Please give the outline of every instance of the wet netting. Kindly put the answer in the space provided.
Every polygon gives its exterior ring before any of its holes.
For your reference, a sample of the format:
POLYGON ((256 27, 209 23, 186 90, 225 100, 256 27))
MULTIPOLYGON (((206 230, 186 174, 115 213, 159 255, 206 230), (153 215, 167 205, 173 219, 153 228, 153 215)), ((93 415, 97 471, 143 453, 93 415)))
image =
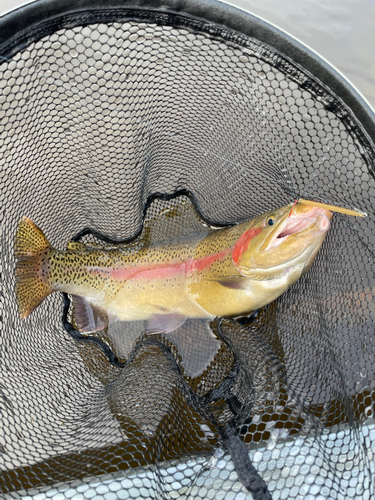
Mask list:
MULTIPOLYGON (((246 17, 236 30, 200 17, 200 4, 180 2, 176 13, 171 2, 159 8, 118 6, 111 8, 69 6, 64 14, 64 2, 40 2, 44 10, 25 7, 18 16, 3 20, 0 69, 0 331, 0 491, 3 498, 65 499, 189 498, 214 499, 370 499, 374 495, 375 307, 374 247, 375 195, 374 167, 375 151, 370 135, 351 108, 312 73, 269 44, 245 33, 246 17), (276 301, 246 317, 189 321, 169 334, 147 334, 143 322, 117 323, 89 338, 77 332, 69 296, 54 292, 27 319, 20 320, 15 299, 14 238, 18 220, 26 215, 40 227, 54 247, 63 250, 70 239, 107 245, 153 234, 156 242, 211 231, 211 227, 232 225, 294 201, 297 196, 367 212, 366 219, 334 214, 332 225, 311 270, 276 301), (196 16, 184 12, 183 4, 197 9, 196 16)), ((218 5, 213 2, 207 6, 217 16, 218 5)))

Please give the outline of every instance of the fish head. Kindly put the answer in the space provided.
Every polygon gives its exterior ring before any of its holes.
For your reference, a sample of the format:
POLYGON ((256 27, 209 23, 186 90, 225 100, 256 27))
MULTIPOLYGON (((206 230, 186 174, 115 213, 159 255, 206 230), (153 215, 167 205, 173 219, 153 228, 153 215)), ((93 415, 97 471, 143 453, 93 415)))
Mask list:
POLYGON ((298 203, 294 206, 291 204, 266 213, 254 219, 249 229, 243 233, 236 243, 232 255, 234 264, 243 276, 256 280, 272 280, 288 274, 287 282, 289 286, 310 268, 323 242, 331 223, 332 213, 328 210, 298 203))

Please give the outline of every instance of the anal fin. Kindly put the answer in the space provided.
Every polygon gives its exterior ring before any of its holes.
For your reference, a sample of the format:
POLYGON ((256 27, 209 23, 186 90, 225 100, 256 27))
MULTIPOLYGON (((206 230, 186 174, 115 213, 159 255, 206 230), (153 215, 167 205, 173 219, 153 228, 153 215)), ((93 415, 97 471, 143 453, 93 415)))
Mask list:
POLYGON ((146 329, 147 333, 168 333, 180 327, 186 320, 186 316, 180 313, 170 313, 166 314, 153 314, 148 320, 146 329))
POLYGON ((102 330, 108 326, 111 322, 107 313, 103 308, 91 304, 86 298, 76 295, 72 295, 74 317, 78 330, 82 333, 93 333, 102 330))

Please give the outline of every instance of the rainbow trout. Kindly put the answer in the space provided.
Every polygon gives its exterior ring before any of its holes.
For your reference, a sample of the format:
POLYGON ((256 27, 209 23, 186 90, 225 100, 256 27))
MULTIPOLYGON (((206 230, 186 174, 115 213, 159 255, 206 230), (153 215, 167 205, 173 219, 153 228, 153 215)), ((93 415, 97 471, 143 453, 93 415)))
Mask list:
POLYGON ((140 244, 137 240, 129 244, 106 246, 68 242, 66 252, 53 249, 40 229, 29 218, 20 219, 15 238, 16 278, 15 290, 21 318, 27 317, 51 292, 62 291, 72 295, 75 319, 79 331, 88 333, 100 330, 117 320, 124 321, 148 320, 148 332, 169 332, 179 327, 188 318, 213 318, 217 316, 235 316, 245 314, 264 306, 277 298, 293 284, 310 268, 330 226, 332 215, 331 211, 298 203, 293 209, 291 204, 231 227, 213 230, 204 236, 178 239, 152 245, 147 238, 140 244))

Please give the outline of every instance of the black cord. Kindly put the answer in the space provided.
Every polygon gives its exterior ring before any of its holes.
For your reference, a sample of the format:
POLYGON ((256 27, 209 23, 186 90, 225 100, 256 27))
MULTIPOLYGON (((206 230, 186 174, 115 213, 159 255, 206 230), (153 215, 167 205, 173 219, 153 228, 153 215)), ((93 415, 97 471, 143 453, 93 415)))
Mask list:
POLYGON ((265 482, 261 477, 251 462, 248 451, 244 443, 240 437, 233 420, 218 428, 224 442, 231 456, 234 466, 234 467, 239 479, 244 486, 252 495, 254 500, 272 500, 272 497, 265 482))

